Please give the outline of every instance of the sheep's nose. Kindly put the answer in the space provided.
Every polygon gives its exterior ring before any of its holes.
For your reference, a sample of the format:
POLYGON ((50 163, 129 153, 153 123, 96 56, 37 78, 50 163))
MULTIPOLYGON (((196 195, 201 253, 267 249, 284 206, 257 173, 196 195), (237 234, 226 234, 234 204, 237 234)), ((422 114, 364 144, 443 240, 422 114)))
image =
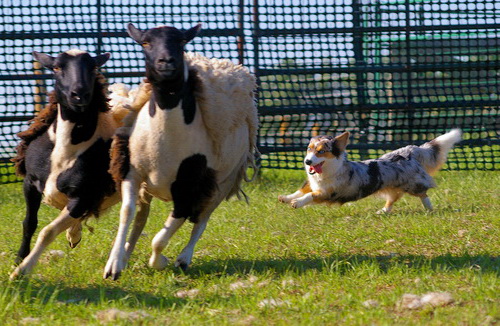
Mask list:
POLYGON ((157 61, 161 63, 173 63, 175 62, 175 58, 173 57, 162 57, 164 58, 159 58, 157 61))
POLYGON ((175 58, 171 57, 163 57, 158 59, 157 59, 156 63, 157 63, 158 68, 163 69, 172 69, 174 66, 175 62, 175 58))
POLYGON ((76 100, 80 100, 80 97, 78 93, 74 91, 71 92, 71 97, 76 100))
POLYGON ((85 92, 71 91, 70 95, 73 101, 80 103, 83 103, 87 102, 90 97, 90 93, 89 92, 85 92))
POLYGON ((307 165, 311 165, 312 164, 312 160, 308 159, 303 162, 307 165))

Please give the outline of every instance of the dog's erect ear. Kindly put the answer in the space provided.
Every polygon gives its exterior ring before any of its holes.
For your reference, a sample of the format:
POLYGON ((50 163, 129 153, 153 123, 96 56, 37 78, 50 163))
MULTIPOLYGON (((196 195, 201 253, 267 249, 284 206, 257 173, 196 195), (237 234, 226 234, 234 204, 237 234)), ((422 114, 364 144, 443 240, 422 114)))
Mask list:
POLYGON ((341 151, 345 151, 346 148, 349 142, 349 139, 350 133, 347 131, 336 137, 335 138, 335 146, 341 151))
POLYGON ((39 62, 45 67, 49 69, 53 69, 54 68, 54 64, 55 58, 49 55, 42 53, 34 51, 33 54, 34 58, 39 62))
POLYGON ((184 32, 184 42, 187 43, 193 39, 199 32, 201 29, 201 24, 197 24, 197 25, 184 32))
POLYGON ((138 29, 131 23, 130 22, 127 26, 127 29, 128 35, 138 43, 141 44, 142 42, 142 40, 143 32, 138 29))

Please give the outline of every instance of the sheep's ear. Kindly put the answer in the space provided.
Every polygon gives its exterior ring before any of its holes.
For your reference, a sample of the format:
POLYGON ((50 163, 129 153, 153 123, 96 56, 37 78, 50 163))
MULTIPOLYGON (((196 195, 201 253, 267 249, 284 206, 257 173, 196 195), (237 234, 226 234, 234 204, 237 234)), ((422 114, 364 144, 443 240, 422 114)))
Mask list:
POLYGON ((49 69, 53 69, 54 68, 54 64, 55 58, 49 55, 42 53, 34 51, 33 54, 34 58, 39 62, 45 67, 49 69))
POLYGON ((185 43, 187 43, 193 39, 199 33, 201 29, 201 24, 197 24, 197 25, 184 32, 184 39, 185 43))
POLYGON ((110 53, 103 53, 105 54, 97 55, 94 59, 97 67, 100 67, 106 63, 110 57, 110 53))
POLYGON ((142 43, 142 37, 144 33, 138 29, 131 23, 130 22, 127 26, 127 31, 130 37, 140 44, 142 43))
POLYGON ((346 148, 349 142, 350 133, 347 131, 336 137, 335 138, 335 146, 341 151, 345 151, 346 148))

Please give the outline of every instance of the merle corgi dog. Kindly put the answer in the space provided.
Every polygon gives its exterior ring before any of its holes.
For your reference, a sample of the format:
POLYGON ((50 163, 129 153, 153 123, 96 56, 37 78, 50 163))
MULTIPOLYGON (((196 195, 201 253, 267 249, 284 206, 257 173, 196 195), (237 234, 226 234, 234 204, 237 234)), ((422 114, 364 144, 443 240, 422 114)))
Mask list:
POLYGON ((307 179, 303 186, 293 194, 279 196, 279 202, 290 203, 293 208, 298 208, 312 204, 343 204, 347 202, 355 201, 373 194, 378 194, 386 198, 385 207, 378 213, 390 213, 394 203, 406 193, 420 198, 426 210, 432 210, 432 206, 426 190, 437 186, 431 176, 440 170, 441 166, 446 162, 447 156, 452 147, 461 140, 462 133, 460 129, 454 129, 449 132, 438 137, 420 146, 410 145, 388 153, 377 159, 368 160, 359 162, 352 162, 347 159, 346 148, 348 144, 350 133, 346 132, 336 137, 328 136, 317 136, 312 138, 307 149, 307 153, 304 160, 307 179))

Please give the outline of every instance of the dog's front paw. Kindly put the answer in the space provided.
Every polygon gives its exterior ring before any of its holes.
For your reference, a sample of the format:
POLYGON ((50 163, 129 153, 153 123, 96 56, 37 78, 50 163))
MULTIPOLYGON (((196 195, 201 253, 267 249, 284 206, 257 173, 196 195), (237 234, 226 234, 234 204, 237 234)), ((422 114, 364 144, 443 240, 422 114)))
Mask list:
POLYGON ((295 199, 291 201, 291 206, 296 209, 296 208, 300 208, 304 206, 304 204, 301 200, 295 199))
POLYGON ((289 201, 288 196, 284 195, 279 195, 278 197, 278 201, 283 203, 287 203, 291 201, 290 200, 289 201))

